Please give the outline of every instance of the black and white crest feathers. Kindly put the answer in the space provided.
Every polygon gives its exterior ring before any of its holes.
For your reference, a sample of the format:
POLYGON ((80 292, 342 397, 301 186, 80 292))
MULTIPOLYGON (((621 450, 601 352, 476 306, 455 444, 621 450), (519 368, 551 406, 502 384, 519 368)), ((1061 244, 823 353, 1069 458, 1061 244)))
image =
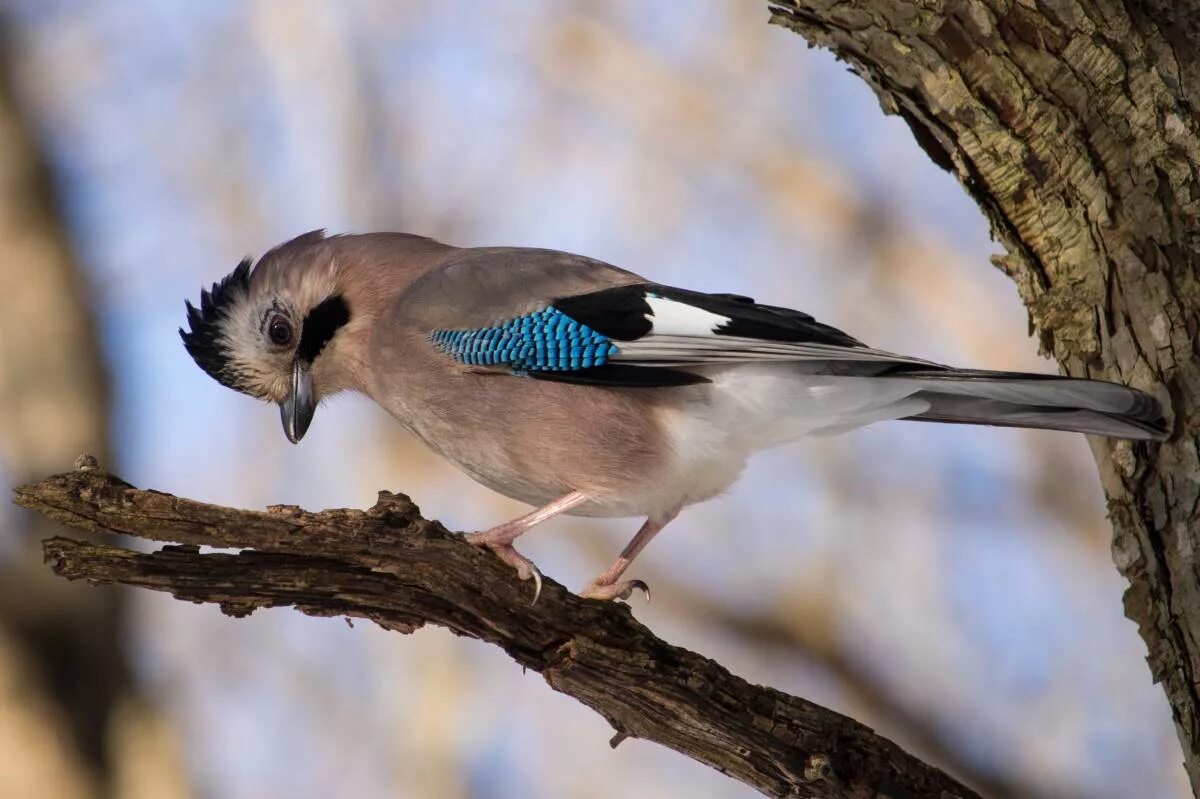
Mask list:
POLYGON ((246 258, 227 276, 212 286, 211 290, 202 290, 199 309, 185 301, 190 332, 179 329, 180 336, 186 349, 198 366, 222 385, 244 393, 250 393, 250 387, 237 369, 222 335, 222 327, 233 304, 246 300, 249 294, 251 259, 246 258))

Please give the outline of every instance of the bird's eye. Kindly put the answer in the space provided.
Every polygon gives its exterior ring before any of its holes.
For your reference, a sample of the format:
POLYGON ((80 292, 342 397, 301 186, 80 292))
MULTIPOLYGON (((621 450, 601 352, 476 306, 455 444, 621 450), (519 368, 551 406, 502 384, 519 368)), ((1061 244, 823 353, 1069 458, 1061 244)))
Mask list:
POLYGON ((293 328, 289 321, 282 317, 276 316, 270 322, 268 328, 268 335, 271 341, 276 345, 281 346, 285 346, 291 343, 293 336, 293 328))

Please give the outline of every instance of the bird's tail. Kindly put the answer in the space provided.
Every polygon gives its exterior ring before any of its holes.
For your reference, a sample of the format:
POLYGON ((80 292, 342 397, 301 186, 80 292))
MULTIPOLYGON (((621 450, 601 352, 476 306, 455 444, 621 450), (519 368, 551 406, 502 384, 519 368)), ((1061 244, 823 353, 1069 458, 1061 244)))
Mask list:
POLYGON ((1168 433, 1161 406, 1155 398, 1141 391, 1108 382, 1024 373, 953 369, 907 371, 890 379, 917 381, 916 392, 909 397, 928 402, 929 410, 903 417, 907 420, 1061 430, 1139 440, 1163 440, 1168 433))

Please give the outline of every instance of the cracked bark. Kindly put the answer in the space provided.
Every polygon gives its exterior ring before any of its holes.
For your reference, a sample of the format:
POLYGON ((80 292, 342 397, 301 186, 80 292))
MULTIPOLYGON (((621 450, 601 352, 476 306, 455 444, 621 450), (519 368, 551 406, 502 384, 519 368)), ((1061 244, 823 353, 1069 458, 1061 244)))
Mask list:
POLYGON ((624 605, 580 599, 547 577, 540 601, 530 606, 530 588, 494 557, 422 517, 407 497, 381 492, 379 504, 368 510, 331 510, 315 513, 284 505, 259 512, 219 507, 133 487, 102 472, 86 468, 16 489, 17 503, 88 533, 114 533, 176 543, 150 553, 55 536, 44 543, 45 558, 57 574, 98 584, 124 584, 164 591, 187 601, 216 603, 230 616, 244 616, 259 608, 290 605, 308 615, 366 618, 389 630, 409 633, 428 623, 501 647, 518 665, 541 673, 550 686, 600 713, 617 731, 613 744, 631 736, 658 742, 772 796, 856 799, 863 797, 977 797, 976 793, 853 720, 802 699, 743 681, 712 660, 657 639, 624 605), (236 553, 199 552, 200 545, 242 550, 236 553))
POLYGON ((1196 0, 965 0, 961 2, 874 0, 769 0, 773 21, 834 52, 874 89, 885 112, 900 114, 934 162, 955 174, 980 206, 1008 253, 993 260, 1017 285, 1043 352, 1054 356, 1065 373, 1128 383, 1156 394, 1173 412, 1173 436, 1161 446, 1092 439, 1113 526, 1113 560, 1129 582, 1124 608, 1145 639, 1152 678, 1162 683, 1171 706, 1193 792, 1200 795, 1200 577, 1195 556, 1200 487, 1196 401, 1200 388, 1200 175, 1200 2, 1196 0))

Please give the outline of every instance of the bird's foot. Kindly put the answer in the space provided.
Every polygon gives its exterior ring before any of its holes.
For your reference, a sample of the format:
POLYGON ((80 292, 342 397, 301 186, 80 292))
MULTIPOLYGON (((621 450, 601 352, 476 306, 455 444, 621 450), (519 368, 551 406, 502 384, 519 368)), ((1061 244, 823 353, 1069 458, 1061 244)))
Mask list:
POLYGON ((577 490, 571 492, 521 517, 486 530, 465 535, 467 541, 476 546, 487 547, 503 562, 515 569, 521 580, 533 580, 535 587, 533 603, 539 598, 542 588, 542 575, 533 562, 515 550, 512 542, 533 527, 586 501, 588 497, 577 490))
POLYGON ((647 601, 651 600, 649 586, 643 581, 639 579, 608 582, 604 582, 602 576, 591 582, 580 594, 581 597, 608 601, 617 600, 628 600, 635 589, 643 592, 647 601))
POLYGON ((542 589, 542 575, 534 563, 528 558, 517 551, 510 541, 498 540, 492 530, 464 535, 466 540, 473 545, 488 548, 504 563, 515 569, 520 580, 524 581, 532 579, 534 583, 534 594, 531 604, 536 604, 542 589))

